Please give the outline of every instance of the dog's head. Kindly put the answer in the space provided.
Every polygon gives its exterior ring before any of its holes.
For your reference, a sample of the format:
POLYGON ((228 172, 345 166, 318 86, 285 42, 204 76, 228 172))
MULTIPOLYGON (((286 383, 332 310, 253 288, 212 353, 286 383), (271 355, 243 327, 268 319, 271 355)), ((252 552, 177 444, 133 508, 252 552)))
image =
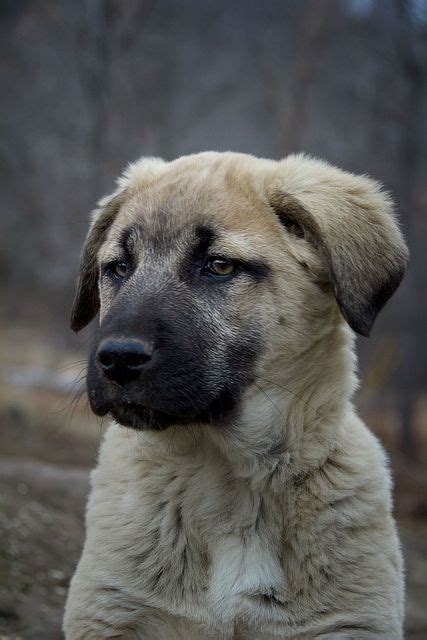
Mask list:
POLYGON ((292 156, 279 163, 234 153, 204 153, 168 162, 147 158, 131 166, 119 181, 117 192, 100 201, 83 252, 80 277, 70 325, 77 332, 100 311, 101 323, 89 361, 88 390, 92 409, 99 415, 110 413, 119 423, 140 428, 162 428, 182 422, 215 422, 238 411, 241 395, 274 365, 295 362, 321 335, 346 322, 359 334, 368 335, 376 316, 401 281, 408 253, 392 214, 391 202, 376 183, 303 156, 292 156))

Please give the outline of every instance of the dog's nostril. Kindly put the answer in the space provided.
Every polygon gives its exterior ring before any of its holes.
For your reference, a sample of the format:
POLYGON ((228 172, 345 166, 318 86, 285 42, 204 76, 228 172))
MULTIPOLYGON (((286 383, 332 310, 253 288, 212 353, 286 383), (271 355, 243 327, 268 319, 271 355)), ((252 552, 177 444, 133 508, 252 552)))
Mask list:
POLYGON ((102 352, 98 354, 98 359, 103 368, 107 369, 112 367, 114 365, 114 361, 112 356, 108 353, 102 352))

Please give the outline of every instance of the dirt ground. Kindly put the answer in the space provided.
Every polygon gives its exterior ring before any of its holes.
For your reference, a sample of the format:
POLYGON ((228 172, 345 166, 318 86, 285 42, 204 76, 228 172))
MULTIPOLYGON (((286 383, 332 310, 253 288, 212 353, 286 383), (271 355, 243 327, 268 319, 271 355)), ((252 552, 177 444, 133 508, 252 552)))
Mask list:
MULTIPOLYGON (((85 405, 69 406, 60 394, 44 390, 23 391, 18 388, 6 389, 2 386, 0 397, 0 640, 56 640, 62 638, 61 620, 68 584, 79 556, 84 534, 83 517, 90 468, 94 463, 102 426, 88 415, 85 405)), ((398 481, 400 511, 404 517, 400 523, 407 575, 407 640, 427 640, 427 521, 425 514, 425 489, 417 487, 410 475, 404 482, 398 481)))

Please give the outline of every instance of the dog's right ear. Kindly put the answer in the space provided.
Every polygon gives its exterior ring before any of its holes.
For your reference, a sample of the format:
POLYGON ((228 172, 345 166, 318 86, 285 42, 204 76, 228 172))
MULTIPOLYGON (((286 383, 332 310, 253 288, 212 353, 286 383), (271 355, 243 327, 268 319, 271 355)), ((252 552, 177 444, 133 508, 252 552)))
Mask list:
POLYGON ((97 314, 100 304, 98 282, 99 277, 98 258, 98 252, 106 237, 109 229, 117 216, 121 206, 128 197, 139 188, 145 188, 149 186, 163 173, 166 165, 165 161, 160 158, 152 157, 143 157, 135 163, 131 163, 117 180, 118 188, 114 193, 101 199, 92 215, 92 224, 85 242, 80 264, 80 271, 75 298, 72 309, 70 325, 74 332, 78 332, 88 324, 97 314))
POLYGON ((70 325, 73 332, 78 332, 88 324, 97 314, 100 305, 98 284, 99 270, 97 257, 99 249, 104 241, 108 231, 115 219, 124 200, 125 191, 121 191, 117 194, 103 199, 99 204, 99 208, 94 211, 92 224, 86 239, 81 258, 79 275, 76 292, 72 308, 70 325))

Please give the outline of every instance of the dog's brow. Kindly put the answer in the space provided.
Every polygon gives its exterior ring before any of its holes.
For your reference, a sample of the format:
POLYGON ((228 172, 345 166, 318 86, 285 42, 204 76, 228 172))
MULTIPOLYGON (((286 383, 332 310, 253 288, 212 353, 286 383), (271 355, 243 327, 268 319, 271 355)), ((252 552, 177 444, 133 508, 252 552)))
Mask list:
POLYGON ((203 258, 206 254, 209 248, 214 242, 216 239, 217 235, 214 230, 208 227, 200 226, 195 228, 195 240, 193 246, 192 244, 190 259, 195 260, 199 258, 203 258))
POLYGON ((140 235, 140 228, 136 226, 131 226, 124 229, 121 233, 118 239, 118 244, 122 247, 128 252, 130 253, 133 246, 138 239, 140 235))

